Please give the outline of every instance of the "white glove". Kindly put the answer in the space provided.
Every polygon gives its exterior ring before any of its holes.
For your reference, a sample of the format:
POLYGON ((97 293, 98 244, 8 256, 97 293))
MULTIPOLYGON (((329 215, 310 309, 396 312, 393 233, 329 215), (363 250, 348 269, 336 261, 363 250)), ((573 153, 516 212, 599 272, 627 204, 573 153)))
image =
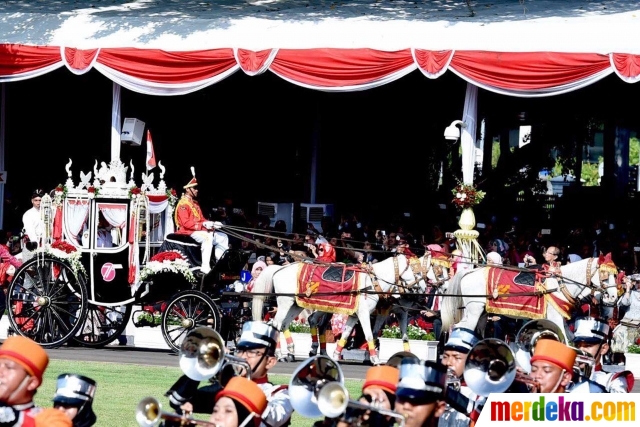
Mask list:
POLYGON ((213 226, 215 229, 219 229, 223 228, 223 224, 221 222, 217 221, 215 221, 214 223, 213 221, 213 226))
POLYGON ((211 229, 214 228, 214 222, 210 221, 207 221, 203 222, 203 227, 207 229, 211 229))

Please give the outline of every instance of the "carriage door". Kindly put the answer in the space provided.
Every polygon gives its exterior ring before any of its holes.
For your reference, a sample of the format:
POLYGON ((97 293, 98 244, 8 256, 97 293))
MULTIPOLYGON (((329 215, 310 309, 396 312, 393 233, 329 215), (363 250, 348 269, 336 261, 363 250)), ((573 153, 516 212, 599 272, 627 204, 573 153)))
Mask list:
POLYGON ((91 270, 92 284, 91 295, 96 303, 114 303, 129 299, 131 295, 128 279, 129 265, 128 223, 129 213, 129 202, 121 199, 112 201, 106 200, 95 200, 92 211, 91 250, 91 270))

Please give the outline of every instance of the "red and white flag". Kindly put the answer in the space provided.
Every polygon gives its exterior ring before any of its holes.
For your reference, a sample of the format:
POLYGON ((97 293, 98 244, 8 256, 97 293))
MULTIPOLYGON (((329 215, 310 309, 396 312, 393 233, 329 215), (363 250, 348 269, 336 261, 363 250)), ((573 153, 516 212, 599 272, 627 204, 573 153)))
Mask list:
POLYGON ((150 131, 148 129, 147 134, 147 155, 146 160, 147 170, 150 170, 156 167, 157 165, 155 154, 154 150, 150 131))

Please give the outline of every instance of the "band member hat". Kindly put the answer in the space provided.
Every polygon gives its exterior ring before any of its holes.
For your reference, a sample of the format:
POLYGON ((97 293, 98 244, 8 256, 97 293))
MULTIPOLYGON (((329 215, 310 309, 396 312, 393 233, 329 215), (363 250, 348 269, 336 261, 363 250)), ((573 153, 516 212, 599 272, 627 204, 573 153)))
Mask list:
POLYGON ((362 388, 364 391, 367 387, 376 386, 392 394, 396 394, 397 385, 399 381, 399 369, 395 367, 383 365, 371 367, 367 371, 365 381, 362 388))
POLYGON ((90 378, 79 375, 71 374, 61 374, 57 379, 57 388, 53 400, 54 403, 58 403, 67 404, 75 406, 79 406, 88 401, 92 401, 95 396, 96 388, 96 382, 90 378))
POLYGON ((238 376, 231 378, 224 388, 216 395, 216 401, 222 397, 228 397, 243 405, 248 411, 261 416, 267 406, 267 401, 265 393, 256 383, 244 377, 238 376))
POLYGON ((578 318, 575 323, 574 342, 583 342, 593 344, 600 343, 606 341, 609 336, 610 328, 607 323, 591 317, 586 317, 582 318, 578 318))
POLYGON ((480 341, 480 338, 472 330, 464 328, 456 328, 451 331, 448 341, 444 344, 444 351, 449 350, 456 351, 462 353, 468 354, 476 343, 480 341))
POLYGON ((47 367, 49 362, 49 358, 45 350, 36 342, 28 338, 20 336, 9 336, 0 347, 0 358, 4 358, 12 360, 21 365, 30 375, 35 377, 42 381, 43 374, 47 367))
POLYGON ((550 339, 540 339, 537 343, 534 350, 534 354, 531 360, 532 365, 537 360, 547 361, 554 364, 568 372, 573 372, 573 367, 577 354, 575 350, 560 342, 550 339))
POLYGON ((270 325, 260 321, 249 321, 244 323, 239 341, 236 345, 239 348, 248 348, 275 347, 278 336, 278 331, 270 325))
POLYGON ((403 360, 400 366, 400 380, 397 386, 396 395, 397 399, 405 401, 409 401, 419 405, 428 403, 443 399, 446 386, 446 369, 443 365, 430 361, 426 361, 422 362, 418 360, 408 358, 403 360))

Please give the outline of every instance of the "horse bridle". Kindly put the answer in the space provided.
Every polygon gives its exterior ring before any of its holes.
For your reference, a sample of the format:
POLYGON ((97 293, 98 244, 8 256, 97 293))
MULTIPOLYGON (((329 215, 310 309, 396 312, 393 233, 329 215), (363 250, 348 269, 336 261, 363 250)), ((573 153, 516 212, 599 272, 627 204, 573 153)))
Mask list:
MULTIPOLYGON (((592 265, 595 258, 592 257, 588 259, 586 270, 586 284, 583 284, 573 281, 577 285, 583 288, 590 288, 592 297, 596 291, 606 292, 608 288, 614 286, 603 286, 602 282, 599 277, 599 286, 597 286, 592 283, 592 279, 595 275, 595 274, 600 272, 600 266, 597 266, 592 272, 592 265)), ((558 288, 567 300, 567 302, 573 306, 577 306, 579 300, 579 296, 582 292, 582 289, 574 298, 570 293, 564 281, 564 279, 562 275, 557 276, 558 288)))

